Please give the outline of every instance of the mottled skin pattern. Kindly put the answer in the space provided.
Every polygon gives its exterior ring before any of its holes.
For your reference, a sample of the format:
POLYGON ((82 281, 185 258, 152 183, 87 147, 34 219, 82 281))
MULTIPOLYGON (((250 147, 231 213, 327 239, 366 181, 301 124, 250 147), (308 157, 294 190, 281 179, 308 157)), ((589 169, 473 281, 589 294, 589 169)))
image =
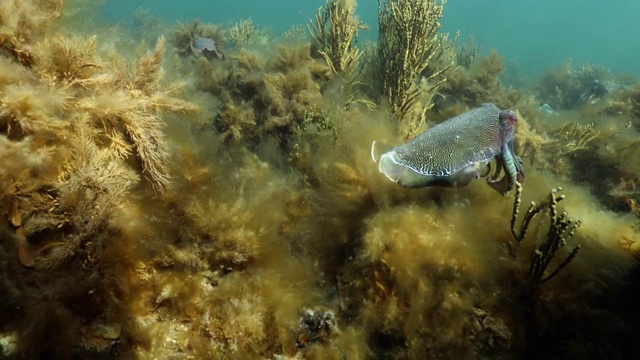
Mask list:
MULTIPOLYGON (((493 104, 487 103, 479 107, 445 121, 424 132, 406 144, 394 148, 378 158, 374 155, 374 159, 379 163, 379 170, 392 180, 405 187, 420 187, 433 186, 462 187, 467 185, 470 181, 481 177, 483 169, 491 159, 496 159, 497 168, 493 176, 488 179, 488 184, 505 196, 514 186, 516 181, 522 181, 524 177, 521 160, 513 153, 513 137, 517 120, 516 114, 510 110, 502 111, 493 104), (499 179, 503 169, 506 175, 499 179)), ((376 144, 374 141, 374 154, 376 144)))

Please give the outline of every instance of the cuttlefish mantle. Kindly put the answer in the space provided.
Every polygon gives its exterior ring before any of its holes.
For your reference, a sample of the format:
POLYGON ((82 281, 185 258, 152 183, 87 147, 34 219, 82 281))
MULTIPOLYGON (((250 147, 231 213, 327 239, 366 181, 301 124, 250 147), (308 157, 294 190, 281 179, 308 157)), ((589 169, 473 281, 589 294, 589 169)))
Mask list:
POLYGON ((191 46, 192 51, 197 55, 202 55, 207 53, 205 52, 210 52, 214 54, 218 59, 222 59, 225 57, 216 49, 215 43, 213 39, 196 36, 194 42, 191 46))
POLYGON ((518 120, 514 110, 501 110, 492 103, 486 103, 481 106, 447 120, 431 128, 405 144, 386 151, 380 143, 374 141, 372 147, 372 156, 379 169, 386 177, 404 187, 413 188, 433 186, 452 187, 466 187, 472 180, 488 175, 491 171, 489 164, 495 158, 497 168, 492 176, 487 179, 488 185, 505 196, 514 186, 516 181, 523 182, 524 176, 521 159, 515 155, 513 147, 514 130, 518 120), (505 174, 500 178, 504 169, 505 174))

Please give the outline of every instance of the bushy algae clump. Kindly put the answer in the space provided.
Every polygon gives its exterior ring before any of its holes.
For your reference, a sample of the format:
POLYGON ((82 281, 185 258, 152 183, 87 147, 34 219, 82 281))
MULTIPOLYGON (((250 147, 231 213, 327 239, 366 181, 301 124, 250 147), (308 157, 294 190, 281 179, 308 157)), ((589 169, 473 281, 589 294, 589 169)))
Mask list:
POLYGON ((68 16, 78 10, 75 3, 6 1, 0 7, 0 121, 0 343, 4 357, 86 358, 117 356, 149 358, 193 357, 198 358, 511 358, 523 356, 577 358, 602 355, 629 357, 634 349, 621 345, 618 339, 638 340, 630 325, 638 316, 614 305, 624 291, 637 218, 627 210, 637 208, 638 167, 621 156, 636 152, 638 114, 635 87, 565 115, 564 128, 539 109, 539 101, 527 90, 506 88, 501 82, 502 58, 497 53, 479 54, 453 65, 456 49, 438 29, 443 2, 392 0, 380 2, 380 31, 389 31, 374 52, 361 50, 355 38, 361 28, 353 1, 327 1, 311 26, 312 39, 284 36, 268 47, 246 35, 263 31, 245 19, 230 26, 200 22, 180 24, 135 54, 121 51, 114 40, 122 29, 109 27, 95 36, 68 16), (514 259, 508 249, 513 201, 475 182, 462 189, 401 189, 381 176, 368 155, 373 139, 399 144, 419 128, 431 126, 486 102, 518 110, 514 149, 529 169, 521 203, 544 197, 552 187, 565 188, 564 210, 583 221, 574 235, 555 206, 541 207, 514 259), (406 73, 391 59, 403 39, 418 39, 404 26, 420 19, 423 51, 408 56, 406 73), (199 56, 192 50, 199 38, 212 40, 224 58, 199 56), (563 240, 581 245, 580 253, 563 266, 563 240), (384 63, 386 85, 366 81, 384 63), (521 256, 538 251, 550 257, 521 256), (595 158, 591 170, 580 166, 595 158))
POLYGON ((75 36, 45 25, 41 20, 57 18, 62 10, 60 2, 43 2, 36 3, 8 2, 4 4, 0 26, 6 39, 21 39, 29 53, 28 61, 11 51, 1 55, 0 112, 2 184, 0 196, 4 223, 2 248, 3 266, 3 311, 7 319, 4 331, 20 328, 25 337, 18 339, 19 353, 28 356, 64 356, 82 339, 83 329, 95 322, 124 322, 129 312, 124 304, 127 298, 126 279, 121 272, 126 269, 127 257, 118 254, 123 248, 115 218, 126 206, 132 189, 166 192, 172 182, 169 174, 170 152, 164 131, 163 113, 196 113, 197 106, 176 96, 180 90, 181 84, 160 85, 159 74, 165 48, 163 38, 159 39, 154 50, 134 61, 115 57, 107 61, 97 52, 97 36, 75 36), (69 331, 38 339, 63 322, 69 331), (85 309, 77 313, 74 307, 85 309))

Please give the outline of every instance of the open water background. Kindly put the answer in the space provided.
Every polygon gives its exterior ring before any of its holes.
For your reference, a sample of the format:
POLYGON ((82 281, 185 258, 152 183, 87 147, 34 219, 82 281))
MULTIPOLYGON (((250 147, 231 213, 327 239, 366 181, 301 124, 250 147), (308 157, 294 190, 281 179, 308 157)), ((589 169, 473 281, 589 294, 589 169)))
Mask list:
MULTIPOLYGON (((460 41, 472 35, 484 50, 495 49, 508 60, 514 63, 529 76, 534 75, 545 69, 564 63, 571 58, 575 63, 588 62, 604 65, 617 73, 640 73, 640 1, 631 0, 449 0, 445 6, 442 31, 450 32, 461 31, 460 41)), ((138 8, 148 8, 154 16, 170 21, 189 21, 197 18, 204 22, 223 23, 233 23, 241 19, 251 17, 255 25, 272 27, 278 34, 297 24, 307 24, 324 0, 202 0, 174 1, 140 0, 106 0, 102 8, 102 13, 109 22, 126 21, 138 8)), ((375 38, 377 30, 377 0, 358 0, 358 15, 371 29, 363 37, 375 38)))

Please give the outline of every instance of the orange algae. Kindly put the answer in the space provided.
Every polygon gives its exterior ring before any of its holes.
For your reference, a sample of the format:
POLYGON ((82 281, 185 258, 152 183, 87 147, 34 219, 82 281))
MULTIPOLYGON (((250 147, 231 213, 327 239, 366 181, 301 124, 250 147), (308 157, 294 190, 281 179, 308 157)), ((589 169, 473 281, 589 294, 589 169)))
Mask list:
MULTIPOLYGON (((487 100, 518 110, 521 120, 516 137, 527 168, 523 205, 544 197, 552 187, 562 186, 567 196, 561 207, 584 222, 570 242, 583 247, 579 255, 556 277, 531 294, 527 290, 529 254, 544 235, 544 221, 534 226, 514 259, 507 248, 513 199, 499 197, 480 180, 463 189, 404 190, 385 180, 370 160, 368 149, 373 138, 399 144, 404 140, 392 115, 371 105, 377 100, 365 83, 345 85, 308 43, 274 38, 280 45, 266 49, 258 43, 221 47, 226 60, 201 58, 185 50, 192 37, 208 35, 223 45, 225 32, 215 24, 178 25, 166 44, 161 36, 149 49, 132 59, 111 45, 117 28, 94 36, 68 18, 55 23, 63 8, 55 1, 30 2, 31 12, 23 2, 5 2, 17 11, 1 11, 0 34, 3 40, 0 62, 0 223, 1 338, 13 340, 2 352, 6 357, 93 357, 97 354, 147 358, 191 357, 250 358, 512 358, 526 355, 583 358, 614 345, 617 356, 631 355, 633 347, 619 346, 619 338, 635 339, 637 330, 627 325, 638 319, 625 284, 636 240, 639 167, 624 160, 637 154, 637 87, 593 105, 562 110, 562 123, 538 111, 538 101, 526 90, 507 89, 500 81, 501 57, 494 52, 466 67, 450 67, 427 119, 427 127, 487 100), (595 131, 586 133, 583 126, 592 123, 595 131), (587 347, 583 338, 598 337, 587 347)), ((544 77, 543 82, 566 81, 564 75, 544 77)))

